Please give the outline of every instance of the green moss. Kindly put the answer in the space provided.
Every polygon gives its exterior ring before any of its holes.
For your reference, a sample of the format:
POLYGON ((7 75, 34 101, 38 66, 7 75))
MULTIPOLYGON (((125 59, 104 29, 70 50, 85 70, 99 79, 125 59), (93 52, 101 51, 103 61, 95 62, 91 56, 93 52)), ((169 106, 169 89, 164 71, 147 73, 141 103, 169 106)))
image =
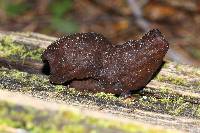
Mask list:
POLYGON ((170 92, 170 88, 165 87, 158 91, 154 93, 157 93, 153 95, 143 96, 137 101, 138 100, 133 101, 137 104, 135 106, 142 108, 144 110, 150 111, 153 112, 165 113, 167 114, 179 116, 190 116, 191 118, 191 114, 194 117, 198 117, 196 114, 195 116, 196 108, 198 105, 190 103, 185 99, 189 99, 192 100, 188 97, 184 97, 179 95, 172 92, 170 92))
POLYGON ((200 68, 193 68, 192 71, 193 74, 197 76, 200 76, 200 68))
POLYGON ((41 59, 41 54, 43 53, 44 49, 40 48, 39 48, 32 50, 28 51, 26 50, 23 54, 22 59, 31 58, 29 59, 40 61, 41 59))
POLYGON ((171 75, 172 76, 167 77, 169 81, 171 81, 173 84, 178 85, 187 85, 187 83, 185 79, 179 77, 175 77, 171 75))
POLYGON ((34 90, 41 91, 54 91, 56 86, 49 84, 49 82, 48 77, 44 75, 30 74, 29 74, 25 72, 21 72, 14 69, 8 70, 6 68, 2 68, 5 70, 2 72, 0 72, 0 77, 4 78, 3 79, 2 83, 1 81, 1 86, 4 88, 16 90, 24 92, 30 92, 34 90), (47 85, 48 84, 50 85, 47 85))
POLYGON ((171 113, 178 116, 179 115, 184 112, 184 110, 190 106, 190 103, 188 102, 186 102, 181 104, 171 113))
POLYGON ((108 132, 125 132, 138 133, 136 132, 145 133, 165 132, 169 132, 168 130, 158 129, 152 127, 148 127, 148 128, 142 125, 131 123, 123 123, 116 120, 108 120, 86 116, 83 115, 79 112, 65 111, 67 110, 53 112, 42 110, 37 110, 33 108, 19 106, 1 101, 0 104, 0 109, 1 107, 0 114, 0 123, 1 127, 3 125, 9 127, 16 128, 20 128, 24 129, 33 133, 43 132, 56 133, 65 133, 63 132, 72 133, 84 133, 91 132, 89 133, 108 132))
POLYGON ((36 95, 38 97, 58 99, 61 100, 74 103, 81 103, 91 105, 91 104, 101 106, 99 107, 116 109, 125 108, 132 108, 136 107, 143 110, 150 111, 159 112, 163 113, 176 115, 181 116, 193 115, 194 117, 198 117, 191 108, 186 108, 194 105, 194 109, 197 105, 186 101, 188 100, 192 101, 199 100, 192 97, 184 96, 179 95, 174 93, 171 88, 165 87, 161 87, 160 89, 146 88, 144 90, 141 94, 134 95, 132 99, 130 99, 128 103, 122 97, 117 97, 113 94, 107 94, 103 92, 94 94, 86 92, 80 92, 73 88, 67 88, 66 86, 50 84, 47 76, 34 74, 29 74, 25 72, 21 72, 16 70, 9 70, 5 68, 1 68, 0 75, 0 82, 1 80, 0 89, 7 89, 36 95), (188 114, 184 112, 189 112, 188 114))
POLYGON ((189 103, 184 101, 185 100, 181 97, 178 98, 174 100, 175 99, 168 100, 174 105, 176 106, 171 106, 171 110, 169 110, 170 113, 174 115, 180 115, 178 114, 182 113, 189 103))
POLYGON ((168 94, 171 89, 171 88, 165 86, 161 86, 159 89, 159 91, 163 94, 168 94))
POLYGON ((55 87, 55 91, 60 92, 64 91, 66 88, 62 85, 56 85, 55 87))
POLYGON ((81 115, 77 112, 76 112, 65 111, 61 112, 60 116, 61 114, 63 118, 75 123, 76 122, 81 122, 85 117, 81 115))
POLYGON ((149 96, 148 99, 145 95, 144 97, 140 98, 138 104, 139 105, 142 107, 146 107, 149 108, 154 107, 153 103, 151 101, 149 96))
POLYGON ((117 98, 114 94, 110 93, 98 92, 100 93, 96 93, 95 96, 99 98, 102 98, 108 100, 116 100, 120 98, 117 98))
POLYGON ((177 64, 176 63, 175 67, 177 71, 183 71, 183 69, 181 65, 177 64))
POLYGON ((168 68, 170 65, 169 61, 168 63, 167 61, 165 64, 164 62, 163 68, 168 68))
MULTIPOLYGON (((188 109, 191 105, 191 103, 187 102, 184 101, 182 97, 180 97, 174 100, 172 99, 168 101, 170 102, 167 102, 169 106, 168 107, 169 113, 173 115, 179 116, 185 112, 188 112, 185 110, 189 110, 188 109)), ((195 111, 194 109, 193 112, 195 111)))
POLYGON ((199 118, 200 116, 200 106, 199 104, 196 111, 196 114, 199 118))
MULTIPOLYGON (((129 124, 131 123, 125 124, 115 121, 106 121, 102 119, 103 120, 99 120, 95 118, 91 118, 91 117, 87 119, 87 122, 95 126, 95 127, 98 126, 111 129, 117 127, 122 131, 129 133, 139 133, 137 132, 144 133, 150 133, 161 132, 161 130, 155 129, 150 129, 142 128, 141 125, 137 124, 129 124)), ((168 132, 167 130, 163 132, 168 132)))
POLYGON ((159 74, 155 77, 156 80, 161 81, 161 82, 165 80, 165 77, 159 74))
POLYGON ((158 81, 164 82, 167 81, 165 82, 170 82, 176 85, 188 86, 188 84, 186 80, 186 79, 179 77, 171 75, 164 75, 166 76, 161 75, 157 75, 156 78, 158 81))
POLYGON ((185 65, 176 64, 175 66, 176 70, 177 71, 188 75, 195 76, 200 76, 200 69, 198 67, 194 67, 185 65))
POLYGON ((71 124, 64 126, 62 130, 70 133, 86 133, 86 131, 83 125, 77 124, 71 124))
POLYGON ((20 44, 18 44, 12 41, 12 37, 10 36, 5 36, 0 43, 0 51, 1 55, 0 56, 6 58, 8 58, 14 60, 21 60, 30 59, 34 60, 41 61, 41 55, 44 50, 45 49, 39 48, 31 48, 27 46, 20 44))
POLYGON ((77 94, 79 92, 74 88, 68 88, 68 92, 73 95, 77 94))

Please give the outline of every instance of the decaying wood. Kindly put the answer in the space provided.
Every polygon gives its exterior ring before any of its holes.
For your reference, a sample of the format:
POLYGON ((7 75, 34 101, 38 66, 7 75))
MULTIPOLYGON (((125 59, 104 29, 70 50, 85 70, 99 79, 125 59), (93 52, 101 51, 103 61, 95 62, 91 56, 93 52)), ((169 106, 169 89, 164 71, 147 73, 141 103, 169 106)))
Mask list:
POLYGON ((1 41, 3 37, 7 36, 11 36, 14 42, 27 45, 39 46, 40 47, 45 48, 53 41, 57 39, 54 37, 47 36, 42 34, 29 32, 25 33, 17 32, 6 32, 0 31, 0 39, 1 41))
MULTIPOLYGON (((112 99, 115 96, 109 97, 99 97, 95 94, 81 93, 72 91, 73 93, 66 91, 70 88, 64 87, 67 90, 56 91, 56 86, 49 83, 48 80, 48 76, 40 74, 38 75, 31 74, 27 74, 19 73, 25 77, 21 79, 12 75, 17 71, 12 69, 0 68, 1 75, 0 82, 1 89, 5 89, 10 90, 9 93, 15 93, 11 91, 19 91, 31 96, 59 103, 65 103, 66 106, 71 105, 76 106, 76 108, 94 111, 96 111, 105 117, 109 116, 110 113, 113 117, 122 119, 124 118, 130 121, 136 121, 142 123, 149 124, 153 126, 160 126, 162 127, 176 129, 181 131, 200 132, 200 68, 184 65, 177 64, 172 62, 167 62, 164 66, 159 73, 156 78, 151 81, 144 89, 140 91, 135 93, 131 98, 127 99, 116 98, 112 99), (37 79, 43 83, 36 83, 31 80, 31 76, 37 76, 37 79), (5 74, 4 78, 2 75, 5 74), (30 82, 26 84, 26 82, 30 82)), ((8 35, 12 37, 13 41, 21 44, 46 48, 55 38, 36 33, 26 33, 4 32, 0 32, 0 41, 3 37, 8 35)), ((26 65, 34 69, 34 64, 27 63, 26 65)), ((0 59, 0 65, 6 67, 5 63, 0 59)), ((6 97, 0 96, 1 100, 3 99, 7 99, 6 97)), ((4 91, 0 91, 0 95, 4 93, 4 91)), ((7 58, 6 61, 10 61, 7 58)))

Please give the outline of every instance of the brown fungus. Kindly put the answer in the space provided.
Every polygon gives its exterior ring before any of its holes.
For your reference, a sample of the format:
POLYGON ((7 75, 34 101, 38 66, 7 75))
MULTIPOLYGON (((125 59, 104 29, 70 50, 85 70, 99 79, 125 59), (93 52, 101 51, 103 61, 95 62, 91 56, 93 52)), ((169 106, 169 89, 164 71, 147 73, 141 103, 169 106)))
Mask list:
POLYGON ((65 36, 54 42, 45 50, 42 56, 42 60, 49 63, 50 69, 50 82, 57 84, 62 84, 68 82, 70 87, 73 87, 80 90, 87 90, 95 92, 107 92, 111 93, 118 94, 126 93, 133 90, 137 90, 145 86, 151 79, 153 75, 157 72, 163 61, 163 58, 168 50, 169 46, 168 42, 164 38, 161 34, 159 30, 155 29, 149 32, 143 36, 141 40, 131 40, 121 45, 112 45, 105 37, 100 34, 96 33, 76 33, 71 35, 65 36))

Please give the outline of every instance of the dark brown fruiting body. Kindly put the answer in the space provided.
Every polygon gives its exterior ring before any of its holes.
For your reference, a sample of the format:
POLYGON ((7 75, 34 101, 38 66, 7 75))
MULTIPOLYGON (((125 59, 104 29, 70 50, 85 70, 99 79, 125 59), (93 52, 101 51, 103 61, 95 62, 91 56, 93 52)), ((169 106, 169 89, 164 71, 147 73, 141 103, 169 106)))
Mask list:
POLYGON ((99 34, 95 33, 78 33, 60 38, 60 39, 52 43, 44 52, 42 56, 42 60, 48 62, 50 67, 50 80, 52 83, 61 84, 69 81, 70 86, 80 90, 87 90, 95 92, 107 92, 117 94, 125 93, 132 90, 136 90, 141 88, 145 86, 149 81, 160 66, 162 64, 163 58, 168 50, 169 46, 168 42, 164 38, 161 34, 159 30, 152 30, 146 34, 139 40, 135 41, 131 40, 121 45, 112 45, 106 38, 99 34))

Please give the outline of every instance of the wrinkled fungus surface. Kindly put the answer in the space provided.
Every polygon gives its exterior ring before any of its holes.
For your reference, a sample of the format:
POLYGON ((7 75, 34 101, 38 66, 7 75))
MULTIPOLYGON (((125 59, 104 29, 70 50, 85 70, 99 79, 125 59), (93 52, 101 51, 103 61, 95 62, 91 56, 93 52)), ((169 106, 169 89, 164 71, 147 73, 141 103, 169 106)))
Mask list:
POLYGON ((65 36, 52 43, 44 52, 42 56, 42 60, 49 63, 50 69, 50 80, 52 83, 59 84, 68 83, 70 87, 73 87, 80 90, 87 90, 95 92, 105 92, 117 94, 127 93, 133 90, 137 90, 143 87, 148 83, 159 68, 163 62, 163 58, 168 50, 169 46, 168 42, 164 38, 159 30, 155 29, 149 32, 143 36, 141 40, 131 40, 120 45, 114 45, 102 35, 97 33, 76 33, 71 35, 65 36))

